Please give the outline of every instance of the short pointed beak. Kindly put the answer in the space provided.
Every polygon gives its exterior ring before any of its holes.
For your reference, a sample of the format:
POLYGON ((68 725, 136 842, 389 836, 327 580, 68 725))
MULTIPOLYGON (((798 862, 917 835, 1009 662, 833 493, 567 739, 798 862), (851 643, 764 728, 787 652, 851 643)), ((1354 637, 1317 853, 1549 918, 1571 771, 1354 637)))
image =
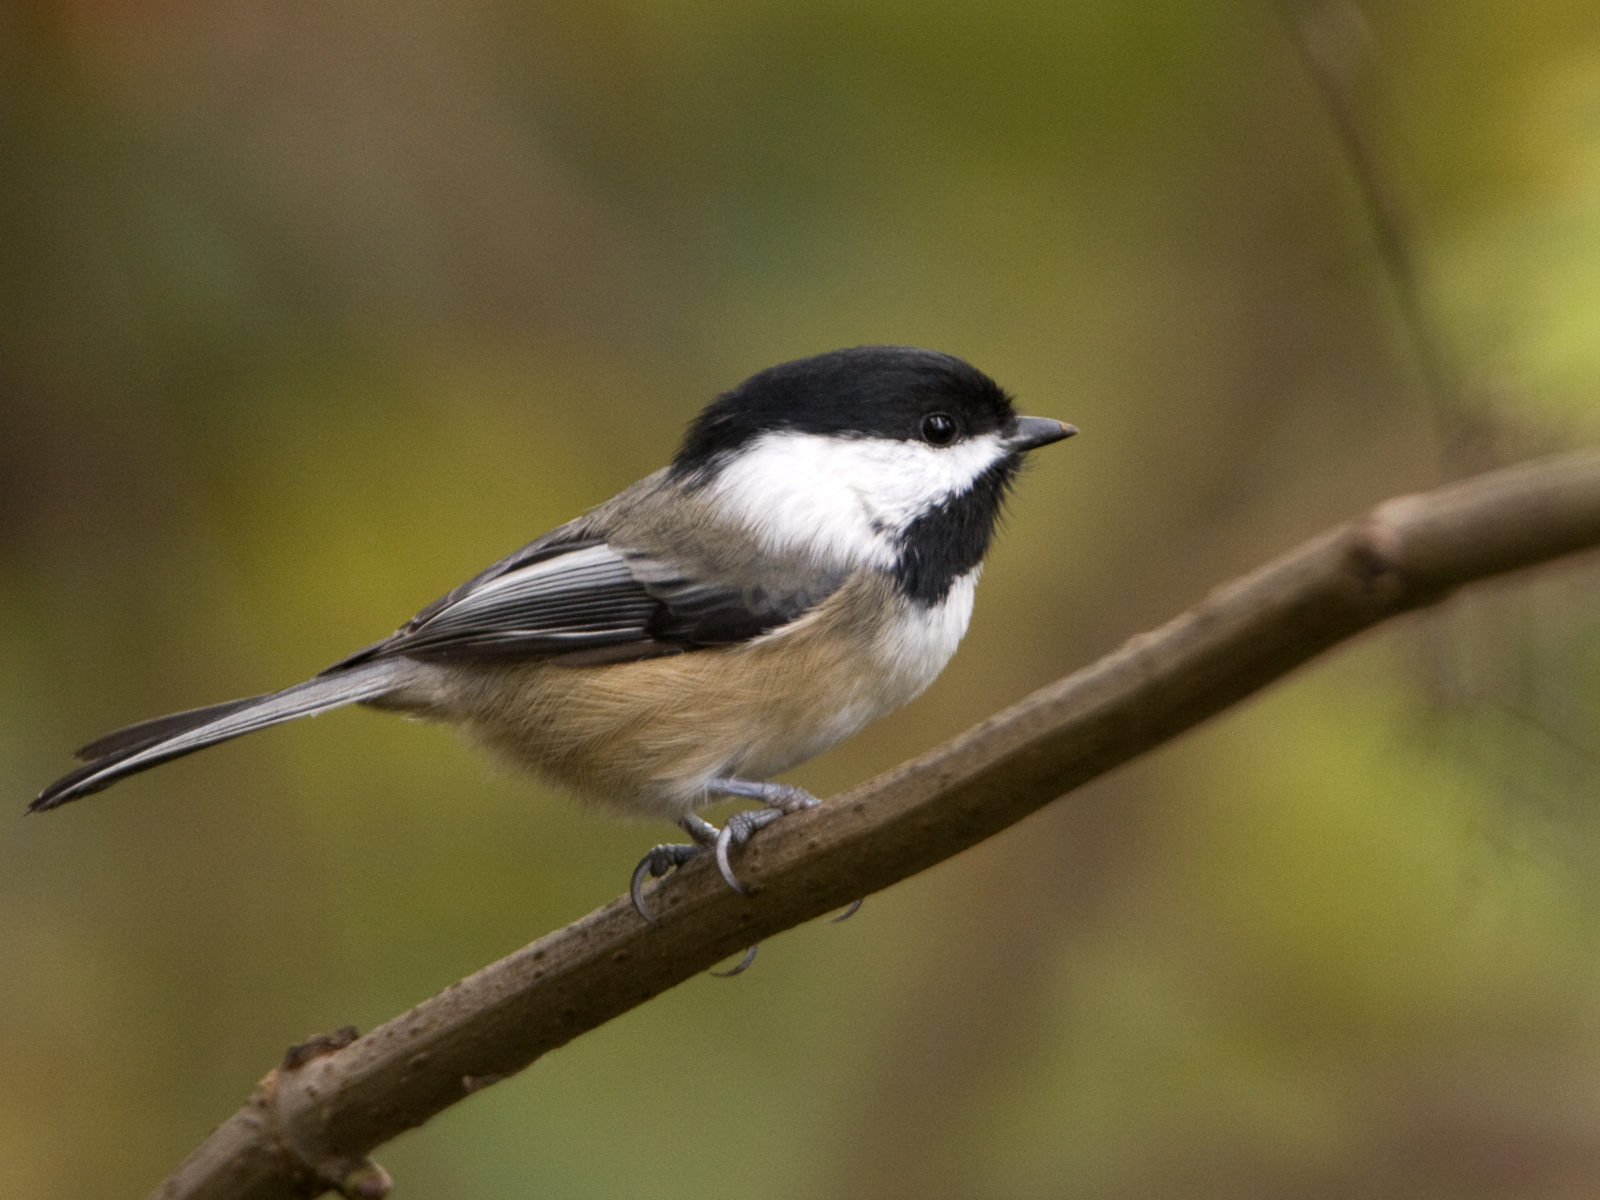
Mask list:
POLYGON ((1078 434, 1076 426, 1048 418, 1021 416, 1016 418, 1012 429, 1004 439, 1009 450, 1020 452, 1034 449, 1078 434))

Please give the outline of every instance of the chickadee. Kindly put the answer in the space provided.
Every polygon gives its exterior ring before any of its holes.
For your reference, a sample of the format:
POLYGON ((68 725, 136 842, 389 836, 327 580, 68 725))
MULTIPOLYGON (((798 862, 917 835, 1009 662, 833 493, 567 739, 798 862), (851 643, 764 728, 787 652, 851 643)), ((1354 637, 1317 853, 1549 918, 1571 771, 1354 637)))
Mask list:
POLYGON ((728 852, 781 814, 817 803, 807 792, 766 780, 817 754, 921 693, 947 664, 969 623, 977 579, 1007 491, 1027 451, 1074 435, 1073 425, 1017 414, 1000 386, 961 359, 923 349, 869 346, 828 353, 767 368, 718 398, 693 421, 672 464, 502 560, 428 606, 391 635, 285 690, 148 720, 103 737, 77 752, 85 764, 43 790, 29 811, 50 810, 163 762, 268 726, 353 703, 455 724, 500 757, 600 804, 677 821, 694 844, 657 846, 638 864, 629 891, 643 916, 642 882, 711 849, 729 886, 741 891, 728 852), (695 813, 718 796, 748 797, 767 806, 735 815, 720 831, 695 813))

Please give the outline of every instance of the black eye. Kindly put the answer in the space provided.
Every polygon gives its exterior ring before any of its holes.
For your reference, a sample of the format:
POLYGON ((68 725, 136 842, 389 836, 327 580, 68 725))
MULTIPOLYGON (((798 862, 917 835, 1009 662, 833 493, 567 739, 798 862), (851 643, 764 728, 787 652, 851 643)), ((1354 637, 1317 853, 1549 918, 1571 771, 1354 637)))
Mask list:
POLYGON ((950 445, 957 437, 958 427, 955 419, 946 413, 936 412, 924 415, 921 425, 921 435, 927 443, 937 446, 950 445))

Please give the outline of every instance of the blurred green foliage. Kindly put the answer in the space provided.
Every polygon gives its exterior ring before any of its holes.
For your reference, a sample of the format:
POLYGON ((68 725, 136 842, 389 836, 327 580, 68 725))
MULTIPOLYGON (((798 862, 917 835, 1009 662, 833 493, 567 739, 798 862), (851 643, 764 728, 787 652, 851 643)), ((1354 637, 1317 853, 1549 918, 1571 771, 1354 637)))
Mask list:
MULTIPOLYGON (((482 565, 663 462, 685 420, 714 393, 769 362, 864 341, 923 343, 971 357, 1037 410, 1085 429, 1023 479, 964 650, 930 695, 794 776, 825 794, 911 755, 1186 606, 1213 584, 1376 500, 1480 465, 1592 438, 1600 421, 1600 28, 1590 0, 1338 6, 1359 71, 1347 83, 1419 261, 1425 307, 1462 387, 1445 402, 1471 443, 1441 437, 1359 193, 1278 5, 602 2, 217 6, 171 1, 135 6, 17 2, 0 13, 0 782, 18 811, 81 742, 133 719, 290 683, 381 633, 482 565)), ((1600 648, 1591 563, 1473 594, 1368 640, 960 859, 874 898, 855 921, 786 935, 739 982, 691 981, 382 1151, 406 1196, 1568 1197, 1600 1193, 1600 982, 1594 885, 1600 648)), ((364 1029, 614 894, 658 827, 614 821, 494 773, 442 731, 344 712, 189 759, 0 837, 0 1194, 37 1199, 140 1194, 236 1106, 288 1043, 351 1021, 364 1029)))

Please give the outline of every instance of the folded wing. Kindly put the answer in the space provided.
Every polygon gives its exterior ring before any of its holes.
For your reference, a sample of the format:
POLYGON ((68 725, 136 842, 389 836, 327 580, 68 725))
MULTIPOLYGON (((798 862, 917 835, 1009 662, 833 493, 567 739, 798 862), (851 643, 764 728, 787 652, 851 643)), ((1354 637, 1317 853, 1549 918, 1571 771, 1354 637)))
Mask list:
POLYGON ((509 657, 554 659, 571 663, 622 661, 746 641, 798 618, 842 584, 844 575, 820 573, 805 579, 776 575, 737 586, 662 556, 615 547, 601 539, 579 538, 558 543, 540 539, 424 609, 396 633, 329 668, 334 673, 363 662, 399 656, 426 659, 509 657))

